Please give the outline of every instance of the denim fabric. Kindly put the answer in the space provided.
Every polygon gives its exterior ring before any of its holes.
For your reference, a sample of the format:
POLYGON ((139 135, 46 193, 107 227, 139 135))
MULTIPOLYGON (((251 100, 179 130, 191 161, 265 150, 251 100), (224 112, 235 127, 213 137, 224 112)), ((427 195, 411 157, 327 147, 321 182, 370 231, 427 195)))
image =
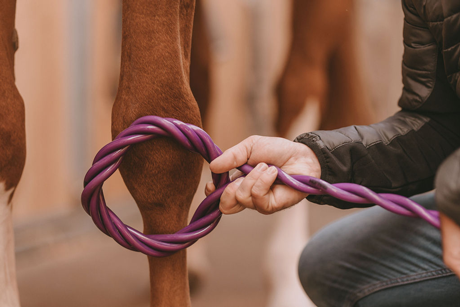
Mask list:
MULTIPOLYGON (((346 217, 325 227, 312 237, 302 253, 299 262, 299 276, 306 293, 318 307, 395 307, 399 306, 410 307, 449 307, 460 306, 460 280, 443 264, 440 231, 420 219, 398 216, 376 206, 346 217)), ((415 196, 414 200, 427 208, 434 209, 434 193, 415 196)))

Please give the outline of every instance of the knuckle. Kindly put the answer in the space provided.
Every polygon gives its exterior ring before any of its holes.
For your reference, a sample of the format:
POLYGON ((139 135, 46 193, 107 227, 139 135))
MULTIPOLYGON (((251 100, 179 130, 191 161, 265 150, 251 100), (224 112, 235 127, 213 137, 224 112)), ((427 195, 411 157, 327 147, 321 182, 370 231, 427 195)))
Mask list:
POLYGON ((265 196, 266 192, 265 194, 265 189, 264 189, 258 185, 255 185, 252 190, 252 193, 253 197, 260 198, 264 196, 265 196))
POLYGON ((249 137, 248 136, 247 140, 252 143, 253 142, 259 139, 261 136, 257 135, 253 135, 249 137))
POLYGON ((252 135, 246 139, 247 141, 247 148, 248 152, 251 152, 252 150, 252 148, 256 142, 257 142, 263 137, 259 135, 252 135))
POLYGON ((221 204, 219 208, 222 213, 224 214, 228 214, 230 212, 231 208, 231 207, 225 204, 221 204))
POLYGON ((234 197, 235 194, 234 187, 231 186, 233 185, 228 185, 223 192, 221 196, 221 200, 227 200, 233 197, 234 197))
POLYGON ((258 196, 263 196, 267 194, 271 187, 272 181, 268 178, 265 177, 267 176, 261 176, 257 182, 254 185, 252 190, 253 194, 255 194, 258 196))
POLYGON ((259 212, 264 215, 270 215, 274 213, 275 212, 273 212, 269 210, 263 209, 265 210, 259 211, 259 212))
POLYGON ((247 197, 244 195, 243 191, 240 190, 242 189, 238 189, 238 191, 237 189, 235 193, 235 197, 237 201, 237 202, 242 203, 246 202, 247 201, 247 197))
POLYGON ((261 176, 260 181, 260 186, 266 189, 268 189, 271 185, 273 181, 273 179, 272 181, 269 174, 268 174, 264 176, 261 176))
POLYGON ((237 167, 239 163, 238 163, 240 159, 240 156, 245 155, 243 154, 241 149, 237 150, 235 150, 231 152, 232 157, 233 161, 233 166, 236 167, 237 167))
POLYGON ((260 213, 264 215, 269 215, 273 213, 273 211, 269 209, 267 205, 257 205, 259 206, 255 206, 256 210, 260 213))
POLYGON ((254 169, 245 177, 251 182, 254 182, 256 180, 260 177, 260 172, 258 170, 254 169))
POLYGON ((214 189, 214 184, 212 182, 208 182, 205 187, 205 191, 210 193, 210 192, 214 191, 215 187, 214 189))

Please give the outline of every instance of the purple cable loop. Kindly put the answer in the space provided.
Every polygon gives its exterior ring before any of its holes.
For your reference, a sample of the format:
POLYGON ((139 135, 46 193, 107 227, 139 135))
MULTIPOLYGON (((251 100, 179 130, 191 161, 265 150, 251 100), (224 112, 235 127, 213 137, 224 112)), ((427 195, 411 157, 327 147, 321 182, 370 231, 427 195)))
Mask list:
MULTIPOLYGON (((98 228, 125 248, 143 253, 150 256, 162 257, 167 256, 192 245, 199 239, 210 233, 218 224, 222 215, 219 209, 220 198, 226 186, 230 183, 229 174, 211 174, 217 190, 203 200, 193 216, 189 225, 173 234, 164 234, 146 235, 124 224, 106 204, 102 188, 104 183, 119 167, 125 154, 131 145, 147 141, 159 137, 172 137, 187 149, 200 154, 209 163, 222 154, 221 150, 216 146, 208 134, 200 128, 171 118, 164 118, 156 116, 145 116, 137 120, 98 152, 84 179, 84 188, 81 198, 83 208, 92 218, 98 228)), ((343 183, 331 184, 315 177, 300 175, 288 175, 277 167, 278 171, 277 183, 282 183, 302 192, 315 195, 329 195, 348 202, 363 204, 376 204, 387 210, 400 215, 421 218, 435 227, 440 228, 439 213, 433 210, 428 210, 410 199, 399 195, 382 193, 378 194, 361 185, 349 183, 343 183)), ((246 164, 237 168, 246 175, 254 168, 246 164)))

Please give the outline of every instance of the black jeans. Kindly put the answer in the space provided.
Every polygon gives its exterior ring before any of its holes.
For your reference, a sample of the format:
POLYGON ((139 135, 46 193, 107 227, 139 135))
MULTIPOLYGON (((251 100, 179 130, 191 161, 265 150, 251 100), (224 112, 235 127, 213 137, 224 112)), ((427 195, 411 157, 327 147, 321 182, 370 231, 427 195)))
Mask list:
MULTIPOLYGON (((346 217, 325 227, 312 237, 302 253, 299 263, 299 274, 301 282, 308 295, 318 307, 442 307, 460 307, 460 280, 443 264, 440 231, 422 220, 395 215, 377 206, 346 217)), ((427 208, 434 209, 434 193, 412 197, 415 201, 427 208)))

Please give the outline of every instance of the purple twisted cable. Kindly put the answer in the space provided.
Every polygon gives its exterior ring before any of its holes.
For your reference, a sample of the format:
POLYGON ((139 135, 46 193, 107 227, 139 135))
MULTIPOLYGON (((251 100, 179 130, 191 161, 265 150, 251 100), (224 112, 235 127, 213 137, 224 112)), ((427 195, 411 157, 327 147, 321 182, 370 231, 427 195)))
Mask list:
MULTIPOLYGON (((202 155, 208 163, 223 153, 213 142, 209 135, 200 128, 174 119, 155 116, 145 116, 137 120, 129 127, 120 133, 113 141, 102 148, 97 154, 84 179, 84 188, 81 198, 83 208, 92 218, 98 228, 125 248, 152 256, 160 257, 167 256, 192 245, 199 239, 211 232, 217 225, 222 215, 219 209, 219 201, 224 189, 230 182, 228 173, 222 174, 211 174, 217 190, 203 200, 193 216, 189 225, 174 234, 164 234, 146 235, 124 224, 106 204, 102 188, 104 183, 119 167, 125 154, 131 145, 147 141, 159 137, 172 137, 187 149, 202 155)), ((336 198, 349 202, 361 204, 375 204, 394 213, 411 217, 420 217, 435 227, 440 228, 439 213, 433 210, 427 210, 415 202, 403 196, 382 193, 378 194, 365 187, 350 183, 343 183, 331 184, 314 177, 302 175, 288 175, 278 168, 278 181, 295 189, 309 194, 320 195, 328 194, 336 198)), ((247 174, 254 168, 246 164, 237 169, 247 174)))

